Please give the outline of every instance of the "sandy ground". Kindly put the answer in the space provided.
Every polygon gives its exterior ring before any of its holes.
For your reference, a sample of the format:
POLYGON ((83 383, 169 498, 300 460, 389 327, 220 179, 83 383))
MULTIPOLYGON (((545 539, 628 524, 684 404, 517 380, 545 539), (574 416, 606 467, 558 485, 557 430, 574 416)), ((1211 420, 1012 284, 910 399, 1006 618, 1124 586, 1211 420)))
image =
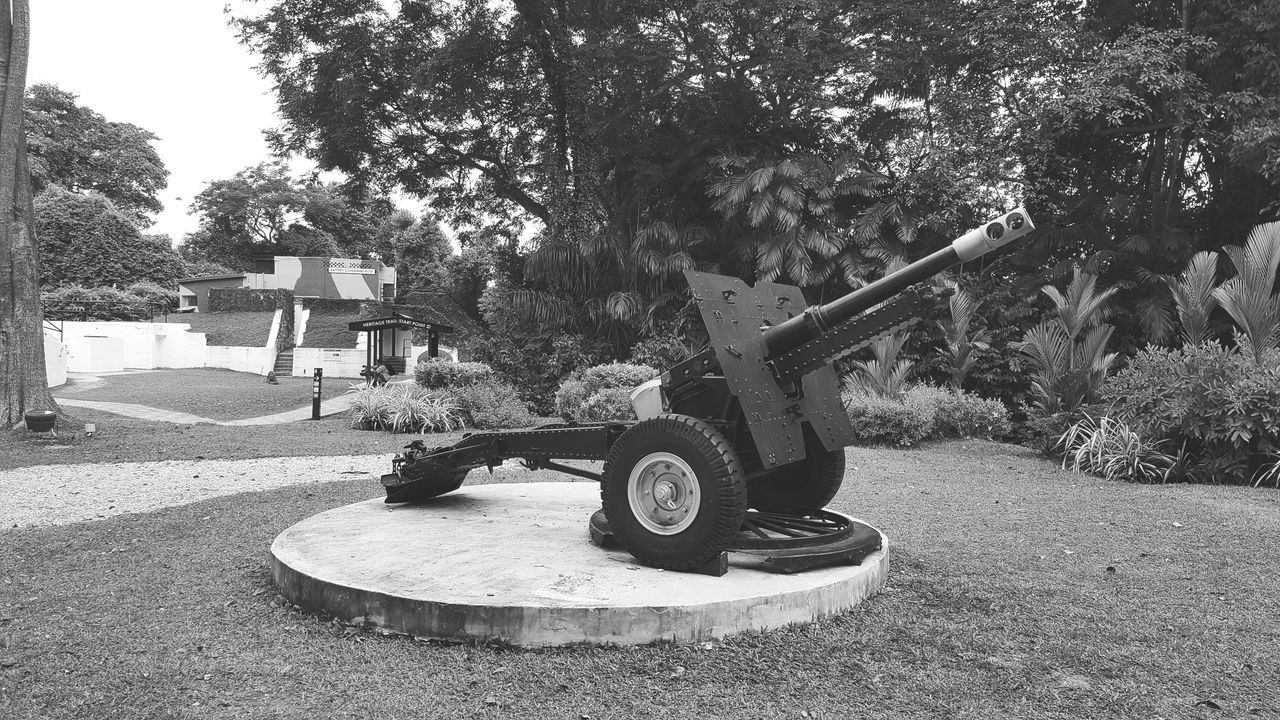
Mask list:
POLYGON ((0 472, 0 529, 66 524, 130 513, 139 513, 231 494, 271 489, 289 485, 332 482, 349 478, 370 483, 370 496, 381 491, 373 477, 390 470, 390 454, 346 456, 270 458, 238 460, 178 460, 174 461, 32 466, 0 472))
MULTIPOLYGON (((378 476, 391 470, 392 453, 362 455, 266 458, 235 460, 184 460, 90 464, 44 465, 0 471, 0 530, 90 521, 128 513, 142 513, 238 493, 259 491, 294 485, 351 480, 368 485, 370 497, 383 495, 378 476)), ((559 482, 579 480, 571 476, 545 470, 530 473, 512 459, 488 473, 482 468, 472 472, 467 484, 484 484, 496 482, 559 482)), ((591 467, 588 463, 570 462, 575 465, 591 467)))

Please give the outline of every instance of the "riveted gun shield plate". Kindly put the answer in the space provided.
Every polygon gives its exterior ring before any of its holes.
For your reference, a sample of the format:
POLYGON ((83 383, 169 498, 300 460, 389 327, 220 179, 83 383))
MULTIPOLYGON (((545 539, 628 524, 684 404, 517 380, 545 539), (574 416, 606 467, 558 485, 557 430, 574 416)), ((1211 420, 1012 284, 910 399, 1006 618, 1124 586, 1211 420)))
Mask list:
POLYGON ((804 312, 806 305, 800 290, 792 286, 762 282, 750 287, 738 278, 685 270, 685 276, 699 308, 729 389, 738 399, 764 467, 771 468, 801 460, 805 457, 802 421, 810 424, 825 448, 835 450, 854 443, 854 433, 841 401, 836 373, 830 365, 818 368, 802 376, 800 397, 788 397, 765 362, 767 351, 761 330, 763 325, 775 325, 804 312))

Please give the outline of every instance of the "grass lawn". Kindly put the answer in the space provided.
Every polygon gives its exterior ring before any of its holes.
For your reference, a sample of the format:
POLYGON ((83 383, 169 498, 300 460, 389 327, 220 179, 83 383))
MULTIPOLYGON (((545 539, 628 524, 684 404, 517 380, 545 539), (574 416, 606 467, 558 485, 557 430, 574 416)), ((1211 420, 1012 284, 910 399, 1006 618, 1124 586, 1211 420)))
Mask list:
MULTIPOLYGON (((101 376, 101 383, 90 386, 71 384, 52 389, 54 396, 85 400, 118 402, 143 405, 189 413, 215 420, 230 420, 262 416, 309 406, 312 401, 312 380, 308 377, 279 377, 277 385, 268 384, 262 376, 222 369, 205 368, 201 369, 174 369, 101 376)), ((322 382, 322 399, 329 399, 343 394, 360 379, 328 378, 322 382)), ((71 415, 82 415, 82 409, 67 407, 71 415)))
POLYGON ((274 312, 257 312, 237 311, 230 312, 173 314, 169 316, 169 322, 189 324, 192 332, 206 333, 207 344, 213 346, 264 347, 269 339, 274 312))
POLYGON ((890 536, 890 588, 850 613, 811 624, 702 645, 521 651, 488 646, 444 645, 378 635, 293 610, 274 594, 266 565, 269 544, 282 529, 317 512, 379 494, 366 480, 237 495, 155 512, 51 528, 0 531, 0 717, 365 718, 547 717, 560 718, 1080 718, 1107 717, 1161 718, 1276 717, 1280 706, 1280 601, 1275 570, 1280 539, 1280 492, 1245 488, 1124 485, 1066 473, 1017 447, 983 442, 954 442, 913 450, 851 449, 847 484, 833 505, 881 527, 890 536))
MULTIPOLYGON (((390 457, 414 437, 375 431, 350 430, 345 414, 285 424, 241 427, 204 424, 190 425, 146 421, 80 408, 69 408, 79 420, 96 423, 97 431, 93 437, 83 438, 77 433, 64 433, 56 442, 38 441, 28 431, 0 432, 0 470, 51 464, 173 460, 178 459, 232 459, 262 457, 316 456, 385 453, 390 457)), ((461 434, 435 436, 442 444, 461 434)))
POLYGON ((336 313, 313 309, 308 317, 301 347, 314 348, 356 348, 359 332, 348 330, 348 324, 357 319, 356 315, 349 313, 336 313))

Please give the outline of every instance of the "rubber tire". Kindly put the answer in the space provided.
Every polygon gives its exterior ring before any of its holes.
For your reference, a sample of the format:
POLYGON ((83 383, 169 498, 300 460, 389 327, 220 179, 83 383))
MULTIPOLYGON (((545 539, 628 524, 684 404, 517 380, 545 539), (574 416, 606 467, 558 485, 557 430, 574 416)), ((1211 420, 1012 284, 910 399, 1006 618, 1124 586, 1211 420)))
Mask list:
POLYGON ((845 452, 843 448, 831 451, 827 450, 816 437, 808 436, 806 440, 806 456, 804 460, 776 468, 768 473, 748 480, 748 506, 764 512, 774 512, 803 515, 805 511, 825 508, 841 488, 846 470, 845 452))
POLYGON ((385 503, 419 503, 445 494, 456 490, 461 487, 467 474, 466 470, 433 480, 424 479, 389 490, 385 503))
POLYGON ((741 464, 731 445, 719 431, 699 419, 683 415, 665 414, 637 423, 622 434, 609 450, 602 473, 601 488, 602 505, 610 527, 619 544, 645 565, 667 570, 688 571, 701 568, 727 549, 741 527, 747 510, 747 487, 741 464), (634 516, 628 500, 630 473, 637 462, 653 452, 669 452, 682 458, 693 471, 699 487, 701 499, 693 521, 688 528, 674 535, 662 535, 646 529, 634 516))

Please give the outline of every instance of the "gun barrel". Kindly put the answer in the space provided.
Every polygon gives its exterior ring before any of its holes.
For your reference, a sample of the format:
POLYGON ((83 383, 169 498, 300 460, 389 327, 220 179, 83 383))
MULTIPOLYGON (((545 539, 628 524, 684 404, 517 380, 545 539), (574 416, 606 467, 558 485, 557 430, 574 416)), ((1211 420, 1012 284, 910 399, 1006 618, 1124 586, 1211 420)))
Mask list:
POLYGON ((834 327, 889 299, 915 284, 952 267, 976 258, 1025 235, 1035 228, 1025 208, 1018 208, 962 235, 946 247, 893 273, 824 305, 810 307, 803 313, 765 331, 764 337, 770 360, 830 331, 834 327))

